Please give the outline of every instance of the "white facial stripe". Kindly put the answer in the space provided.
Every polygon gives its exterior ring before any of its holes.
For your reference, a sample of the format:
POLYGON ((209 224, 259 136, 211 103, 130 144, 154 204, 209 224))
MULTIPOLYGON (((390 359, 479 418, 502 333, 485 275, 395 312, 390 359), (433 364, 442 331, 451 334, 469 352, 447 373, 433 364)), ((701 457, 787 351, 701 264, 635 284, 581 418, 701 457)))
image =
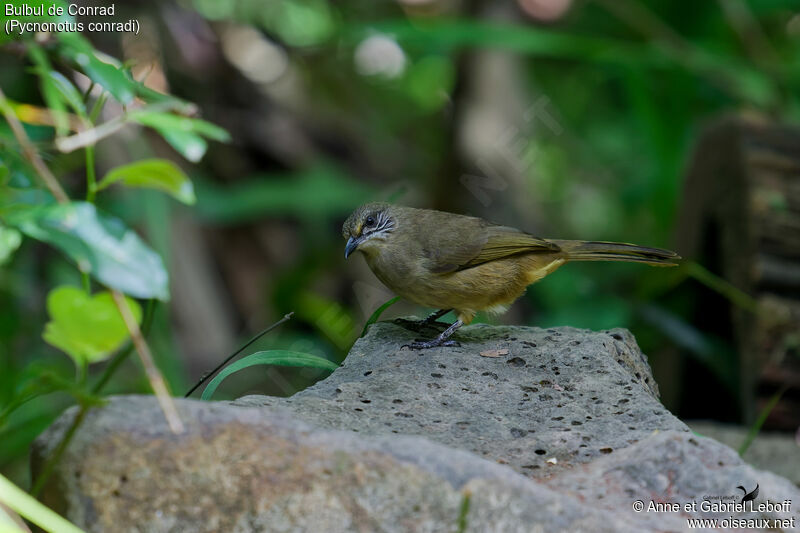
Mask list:
POLYGON ((375 231, 377 232, 390 231, 394 228, 394 224, 390 217, 383 212, 379 212, 375 231))
POLYGON ((369 228, 365 225, 362 234, 362 242, 374 238, 382 239, 394 229, 395 225, 393 220, 388 215, 383 212, 380 212, 375 215, 376 222, 373 227, 369 228))

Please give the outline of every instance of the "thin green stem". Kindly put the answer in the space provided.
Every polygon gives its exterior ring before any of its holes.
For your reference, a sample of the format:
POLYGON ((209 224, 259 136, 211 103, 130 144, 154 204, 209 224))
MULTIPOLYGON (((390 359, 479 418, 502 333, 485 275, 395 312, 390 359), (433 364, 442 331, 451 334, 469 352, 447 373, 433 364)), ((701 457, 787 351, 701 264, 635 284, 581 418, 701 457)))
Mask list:
POLYGON ((82 530, 78 528, 56 513, 39 502, 0 474, 0 501, 14 511, 32 522, 47 531, 58 533, 82 533, 82 530))
POLYGON ((784 384, 779 390, 775 392, 766 405, 761 411, 757 419, 750 428, 744 441, 738 450, 740 457, 744 455, 760 431, 763 425, 771 412, 780 400, 784 393, 790 388, 790 384, 784 384))
POLYGON ((83 359, 80 363, 76 365, 76 384, 81 388, 85 383, 87 378, 88 372, 88 360, 83 359))
POLYGON ((87 295, 91 295, 91 280, 89 274, 85 272, 81 272, 81 279, 83 288, 87 295))
POLYGON ((97 189, 95 170, 95 162, 94 145, 87 145, 85 148, 87 187, 87 196, 86 198, 87 202, 94 203, 97 189))
POLYGON ((98 98, 90 111, 88 119, 93 124, 95 123, 107 99, 107 93, 102 93, 98 98))
POLYGON ((45 462, 44 467, 32 486, 30 493, 33 496, 38 498, 46 482, 52 474, 55 467, 60 460, 78 428, 82 422, 86 414, 91 407, 86 404, 81 404, 80 409, 72 423, 56 447, 49 459, 45 462))
POLYGON ((687 263, 687 274, 711 289, 726 297, 730 301, 741 308, 754 313, 758 313, 758 302, 751 296, 724 279, 714 274, 696 262, 692 261, 687 263))
POLYGON ((84 103, 88 102, 89 96, 90 98, 91 93, 95 86, 95 82, 93 81, 92 81, 85 92, 84 93, 82 97, 84 103))

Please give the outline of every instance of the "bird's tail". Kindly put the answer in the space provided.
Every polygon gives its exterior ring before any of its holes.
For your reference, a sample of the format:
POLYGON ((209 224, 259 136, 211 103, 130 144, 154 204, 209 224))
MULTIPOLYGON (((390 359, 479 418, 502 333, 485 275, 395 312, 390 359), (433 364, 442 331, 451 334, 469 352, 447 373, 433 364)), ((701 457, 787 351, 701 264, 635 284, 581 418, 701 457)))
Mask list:
POLYGON ((553 240, 566 254, 569 261, 618 261, 642 263, 658 266, 677 266, 676 260, 682 259, 675 252, 663 249, 645 247, 631 244, 595 241, 587 241, 553 240))

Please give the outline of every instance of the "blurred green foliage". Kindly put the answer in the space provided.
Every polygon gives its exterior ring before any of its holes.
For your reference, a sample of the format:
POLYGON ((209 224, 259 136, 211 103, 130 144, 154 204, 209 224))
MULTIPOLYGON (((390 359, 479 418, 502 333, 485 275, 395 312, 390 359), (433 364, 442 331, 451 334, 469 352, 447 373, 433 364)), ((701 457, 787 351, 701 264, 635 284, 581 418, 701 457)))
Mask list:
MULTIPOLYGON (((96 400, 60 384, 73 380, 71 364, 43 341, 48 291, 61 285, 86 286, 81 272, 137 298, 174 299, 155 311, 150 338, 159 365, 173 389, 182 390, 210 364, 192 351, 217 335, 226 350, 276 316, 295 310, 297 319, 257 348, 297 351, 340 362, 374 311, 388 298, 376 280, 343 261, 339 224, 358 203, 378 199, 473 213, 548 237, 614 240, 669 247, 681 194, 681 174, 703 122, 723 112, 750 113, 769 120, 797 123, 800 116, 800 16, 793 0, 738 1, 748 15, 743 26, 716 2, 683 3, 664 0, 577 2, 562 20, 543 25, 512 6, 482 2, 425 10, 408 3, 310 0, 184 0, 164 8, 155 4, 119 3, 120 15, 151 23, 137 40, 118 34, 49 34, 42 40, 1 37, 0 81, 8 106, 71 197, 88 199, 60 207, 42 186, 7 123, 0 121, 0 410, 15 407, 0 423, 0 468, 25 481, 24 455, 32 439, 68 405, 96 400), (481 198, 458 178, 478 173, 481 198), (355 283, 366 283, 372 293, 359 296, 355 283)), ((719 402, 735 403, 737 371, 732 337, 691 323, 701 284, 714 286, 715 280, 682 268, 673 272, 620 264, 567 266, 531 289, 506 320, 545 327, 632 328, 646 354, 673 358, 671 346, 696 359, 723 392, 719 402)), ((227 379, 216 395, 229 397, 251 392, 290 394, 320 377, 320 370, 251 368, 227 379)), ((147 382, 139 371, 118 371, 108 380, 107 392, 147 392, 147 382)), ((385 312, 394 315, 426 312, 398 304, 385 312)), ((88 370, 87 382, 98 382, 107 362, 88 370)))

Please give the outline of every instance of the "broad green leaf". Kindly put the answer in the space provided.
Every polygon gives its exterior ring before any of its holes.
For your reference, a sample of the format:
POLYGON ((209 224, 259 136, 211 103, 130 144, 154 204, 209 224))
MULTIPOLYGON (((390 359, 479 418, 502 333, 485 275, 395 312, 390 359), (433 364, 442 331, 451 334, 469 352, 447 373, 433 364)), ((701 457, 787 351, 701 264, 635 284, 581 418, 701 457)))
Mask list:
POLYGON ((136 83, 131 77, 128 72, 119 65, 112 64, 115 60, 107 56, 103 56, 106 61, 99 59, 98 53, 82 35, 75 33, 61 33, 59 37, 60 44, 58 51, 61 56, 70 61, 93 81, 108 90, 111 95, 123 104, 128 104, 133 100, 136 90, 136 83))
POLYGON ((195 163, 199 162, 206 153, 208 145, 206 141, 200 136, 190 132, 166 129, 154 127, 169 144, 179 153, 189 161, 195 163))
POLYGON ((129 187, 136 187, 157 189, 166 192, 182 202, 188 204, 193 204, 196 200, 192 183, 183 171, 171 161, 164 159, 146 159, 117 167, 108 172, 98 185, 98 190, 101 190, 116 182, 120 182, 129 187))
POLYGON ((125 226, 119 219, 98 212, 93 204, 82 202, 43 206, 11 213, 6 218, 6 222, 30 237, 53 245, 75 261, 80 270, 90 274, 105 285, 138 298, 169 299, 168 276, 161 257, 144 243, 135 232, 125 226))
POLYGON ((197 105, 168 94, 162 93, 144 85, 142 82, 136 82, 136 93, 139 98, 148 103, 159 103, 163 105, 167 105, 169 109, 178 113, 187 115, 197 112, 197 105))
POLYGON ((211 380, 201 395, 201 399, 206 400, 210 399, 221 382, 230 375, 240 370, 258 365, 270 365, 298 367, 318 368, 333 371, 339 368, 337 364, 327 359, 306 353, 284 350, 270 350, 257 352, 247 356, 227 366, 211 380))
POLYGON ((397 296, 387 301, 376 309, 369 318, 365 324, 360 337, 362 337, 366 334, 368 327, 376 322, 380 317, 384 311, 401 299, 397 296))
POLYGON ((191 162, 197 162, 202 158, 208 148, 204 137, 223 142, 230 141, 230 136, 227 131, 206 121, 163 112, 144 110, 137 110, 128 114, 129 119, 143 125, 156 129, 173 148, 191 162))
POLYGON ((0 226, 0 265, 1 265, 8 261, 12 254, 20 245, 22 241, 22 236, 17 230, 10 228, 0 226))
MULTIPOLYGON (((47 309, 51 320, 45 326, 43 337, 45 341, 68 354, 78 366, 105 360, 129 338, 129 332, 110 292, 103 292, 90 296, 77 287, 62 286, 52 290, 47 297, 47 309)), ((141 321, 142 311, 138 303, 130 298, 125 298, 137 322, 141 321)))
POLYGON ((133 112, 129 113, 128 117, 138 123, 158 129, 182 131, 183 132, 189 132, 223 142, 230 140, 230 136, 227 131, 209 122, 199 119, 191 118, 164 112, 144 110, 138 110, 133 112))

